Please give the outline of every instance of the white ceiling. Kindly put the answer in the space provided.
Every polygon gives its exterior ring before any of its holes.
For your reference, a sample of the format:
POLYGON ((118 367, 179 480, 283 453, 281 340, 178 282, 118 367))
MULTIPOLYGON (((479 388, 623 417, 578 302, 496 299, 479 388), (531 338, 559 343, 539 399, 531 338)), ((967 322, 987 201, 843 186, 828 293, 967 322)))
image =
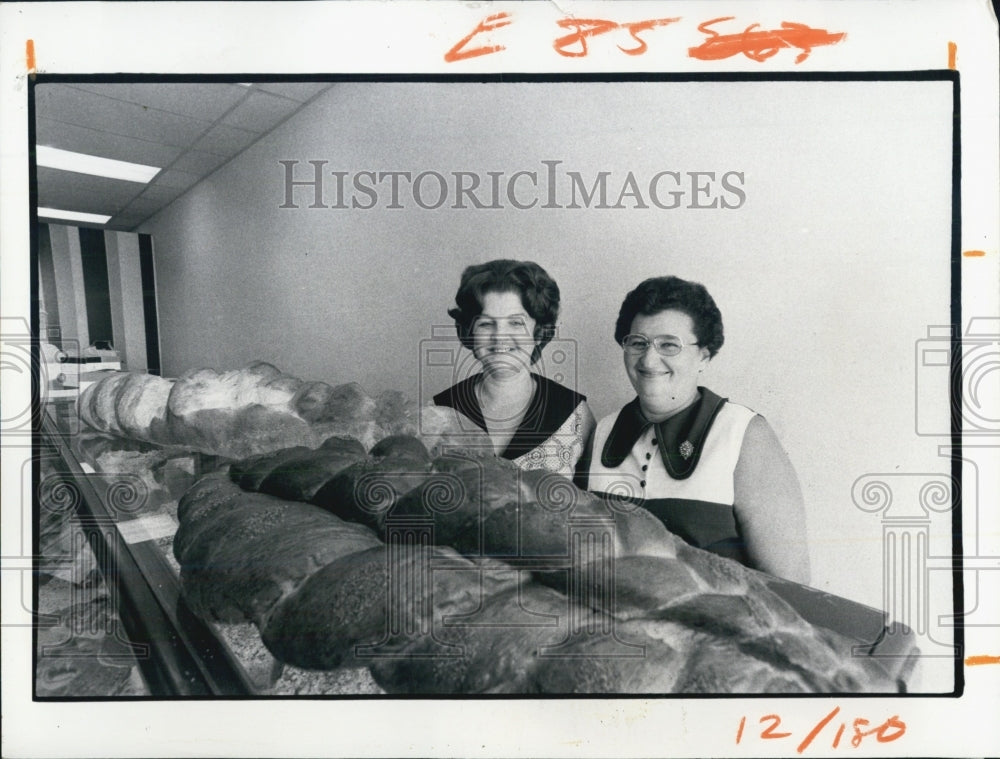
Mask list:
POLYGON ((279 125, 332 84, 328 83, 253 83, 248 86, 235 83, 41 83, 34 88, 36 144, 162 168, 158 175, 148 184, 103 178, 79 173, 40 167, 37 173, 38 207, 112 215, 105 228, 130 231, 279 125))

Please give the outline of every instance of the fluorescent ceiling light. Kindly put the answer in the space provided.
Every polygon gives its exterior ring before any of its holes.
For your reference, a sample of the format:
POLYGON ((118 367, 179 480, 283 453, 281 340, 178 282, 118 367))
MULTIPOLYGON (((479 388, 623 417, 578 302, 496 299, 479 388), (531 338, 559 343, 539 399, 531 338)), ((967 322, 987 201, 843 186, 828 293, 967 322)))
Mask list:
POLYGON ((38 217, 93 223, 100 224, 105 224, 112 216, 106 215, 69 211, 38 207, 38 217))
POLYGON ((159 167, 150 166, 110 159, 39 145, 36 149, 37 165, 45 167, 135 182, 147 183, 160 171, 159 167))

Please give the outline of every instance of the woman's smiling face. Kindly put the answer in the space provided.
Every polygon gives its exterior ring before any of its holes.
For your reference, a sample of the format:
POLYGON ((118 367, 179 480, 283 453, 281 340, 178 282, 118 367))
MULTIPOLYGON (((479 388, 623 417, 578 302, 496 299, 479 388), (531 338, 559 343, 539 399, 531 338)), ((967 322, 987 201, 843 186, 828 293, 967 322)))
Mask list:
POLYGON ((662 356, 651 344, 643 353, 635 355, 625 350, 624 357, 626 371, 637 394, 644 414, 652 421, 658 421, 687 406, 696 399, 699 375, 710 358, 708 349, 698 346, 691 317, 679 310, 669 309, 650 315, 638 314, 631 323, 630 334, 645 336, 649 341, 662 336, 674 336, 683 347, 676 356, 662 356))
POLYGON ((482 364, 486 372, 498 377, 511 375, 528 369, 531 364, 531 356, 536 344, 535 335, 536 322, 526 311, 519 294, 515 292, 486 292, 482 299, 482 311, 472 323, 473 353, 482 364))

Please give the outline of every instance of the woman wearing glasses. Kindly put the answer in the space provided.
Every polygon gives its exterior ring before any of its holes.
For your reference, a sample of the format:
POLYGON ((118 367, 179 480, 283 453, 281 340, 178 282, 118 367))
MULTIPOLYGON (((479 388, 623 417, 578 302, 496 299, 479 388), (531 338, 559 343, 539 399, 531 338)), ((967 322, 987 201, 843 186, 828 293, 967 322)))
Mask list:
POLYGON ((618 412, 599 421, 587 454, 579 467, 584 486, 595 492, 626 498, 652 512, 673 532, 689 543, 775 575, 807 583, 809 572, 802 493, 792 466, 769 424, 759 415, 698 385, 700 375, 724 341, 721 314, 704 286, 671 276, 647 279, 625 297, 615 328, 615 340, 623 347, 625 370, 638 396, 618 412))
POLYGON ((554 338, 560 293, 556 282, 536 262, 496 260, 464 269, 455 299, 456 307, 449 310, 463 345, 470 350, 481 370, 433 397, 437 405, 455 408, 488 434, 496 454, 526 469, 545 469, 572 477, 595 421, 584 396, 531 370, 541 359, 543 348, 554 338))

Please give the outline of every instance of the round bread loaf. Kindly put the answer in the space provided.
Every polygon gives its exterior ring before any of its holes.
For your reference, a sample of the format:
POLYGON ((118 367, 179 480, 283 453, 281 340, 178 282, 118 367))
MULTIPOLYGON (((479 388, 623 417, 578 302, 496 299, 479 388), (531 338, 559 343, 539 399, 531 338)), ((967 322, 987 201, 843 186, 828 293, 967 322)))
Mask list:
POLYGON ((411 436, 419 434, 419 414, 420 410, 417 404, 402 393, 395 390, 385 390, 375 398, 376 406, 374 414, 374 419, 377 425, 381 439, 397 435, 406 435, 411 436))
POLYGON ((281 371, 276 367, 266 362, 256 361, 244 367, 219 373, 217 379, 221 391, 227 395, 226 406, 237 408, 257 404, 268 406, 287 404, 295 393, 279 393, 274 397, 268 397, 264 390, 267 384, 282 377, 281 371))
POLYGON ((381 531, 386 517, 399 498, 419 486, 430 476, 431 462, 429 454, 419 439, 406 435, 397 435, 385 439, 375 446, 368 457, 345 468, 332 477, 309 498, 310 502, 343 518, 365 524, 381 531))
POLYGON ((342 556, 315 573, 282 603, 274 608, 261 629, 262 639, 269 650, 280 660, 303 668, 326 669, 337 667, 353 655, 354 647, 360 643, 375 644, 386 634, 386 551, 382 545, 342 556))
POLYGON ((374 421, 377 406, 376 401, 365 393, 364 389, 357 383, 346 383, 333 387, 324 382, 310 382, 302 385, 292 400, 293 407, 300 416, 310 422, 318 424, 357 421, 374 421))
POLYGON ((230 459, 241 459, 261 453, 296 446, 314 447, 320 438, 305 421, 283 410, 256 404, 235 411, 219 414, 217 410, 207 410, 195 413, 195 423, 201 430, 210 450, 230 459))
POLYGON ((503 589, 517 586, 517 574, 496 563, 476 564, 443 547, 414 546, 403 550, 381 547, 345 556, 312 575, 295 593, 274 610, 261 631, 265 643, 276 657, 304 668, 329 669, 352 659, 368 665, 384 660, 400 663, 408 661, 407 646, 428 636, 424 633, 440 628, 445 617, 472 613, 503 589), (393 585, 390 593, 390 579, 408 578, 393 585))
POLYGON ((167 403, 173 382, 154 375, 139 373, 130 373, 127 379, 119 385, 114 407, 118 425, 124 434, 136 439, 159 443, 164 445, 169 443, 166 416, 167 403))
POLYGON ((514 465, 496 458, 474 452, 440 456, 433 461, 433 472, 423 483, 400 498, 392 510, 391 518, 429 520, 433 523, 434 540, 437 544, 451 546, 463 554, 480 555, 484 553, 481 531, 481 526, 492 512, 511 504, 516 505, 525 495, 521 489, 521 470, 514 465))
POLYGON ((306 519, 314 517, 327 516, 321 511, 297 502, 287 501, 262 494, 249 494, 234 501, 220 500, 212 510, 207 508, 198 513, 193 513, 191 519, 180 527, 175 536, 174 546, 175 554, 182 565, 205 567, 209 555, 221 543, 227 545, 244 543, 271 532, 274 528, 284 523, 288 523, 304 514, 306 519))
POLYGON ((273 470, 285 463, 312 452, 313 449, 303 446, 294 446, 276 451, 262 454, 235 462, 230 465, 230 477, 243 490, 254 491, 258 490, 261 484, 273 470))
POLYGON ((592 631, 581 630, 539 658, 528 690, 540 693, 570 695, 595 693, 668 694, 676 690, 678 681, 686 669, 688 648, 691 638, 682 628, 660 638, 649 636, 646 624, 617 621, 613 623, 604 618, 600 618, 592 631))
MULTIPOLYGON (((566 597, 550 589, 532 585, 515 585, 488 595, 477 611, 456 623, 436 626, 434 635, 414 635, 401 646, 397 658, 376 660, 370 667, 376 681, 389 693, 427 694, 454 693, 530 692, 541 653, 564 642, 567 637, 568 605, 566 597)), ((588 620, 594 615, 588 610, 579 609, 579 615, 588 620)))
POLYGON ((90 427, 99 430, 99 423, 92 415, 92 397, 101 381, 87 385, 79 394, 76 400, 76 409, 78 417, 86 424, 90 427))
POLYGON ((255 454, 296 445, 313 446, 319 441, 307 422, 295 414, 291 401, 299 380, 286 378, 272 365, 260 362, 241 369, 221 373, 211 369, 200 369, 186 373, 174 383, 167 401, 167 428, 171 436, 179 443, 231 458, 245 458, 255 454))
POLYGON ((318 433, 324 437, 335 435, 356 438, 368 450, 376 443, 381 434, 375 419, 376 403, 357 383, 347 383, 334 387, 322 382, 304 383, 291 402, 291 406, 297 414, 311 424, 318 433))
POLYGON ((181 564, 199 564, 207 551, 211 549, 213 540, 230 541, 232 537, 228 530, 230 516, 236 513, 275 503, 287 503, 260 493, 243 493, 230 483, 228 488, 210 492, 186 504, 185 515, 181 520, 173 542, 173 553, 181 564))
MULTIPOLYGON (((594 607, 620 620, 655 617, 658 610, 692 597, 699 597, 705 588, 692 574, 683 563, 676 560, 644 555, 615 555, 603 566, 598 563, 585 563, 571 570, 576 580, 572 590, 579 596, 578 601, 585 601, 594 607)), ((539 580, 567 593, 571 592, 567 583, 569 572, 536 573, 539 580)))
POLYGON ((351 554, 381 546, 379 539, 373 532, 359 525, 344 522, 339 524, 331 523, 305 531, 288 528, 277 529, 275 534, 258 539, 246 547, 245 557, 228 576, 221 591, 234 599, 234 604, 261 627, 265 624, 270 613, 313 574, 335 560, 351 554))
POLYGON ((310 450, 297 456, 285 459, 268 474, 260 484, 259 490, 277 497, 307 502, 313 497, 317 490, 340 471, 366 459, 366 450, 357 440, 350 438, 332 438, 325 441, 322 448, 314 451, 310 450))
POLYGON ((278 501, 271 504, 242 508, 225 519, 209 521, 185 552, 186 568, 182 573, 182 581, 193 608, 203 615, 223 621, 257 620, 267 613, 280 598, 289 593, 306 577, 337 557, 379 545, 379 540, 371 531, 357 525, 350 525, 315 507, 306 504, 278 501), (222 536, 212 531, 221 527, 227 531, 222 536))
POLYGON ((181 524, 191 521, 193 516, 207 500, 218 497, 239 496, 242 491, 232 483, 225 470, 218 470, 203 475, 191 485, 178 501, 177 516, 181 524))
POLYGON ((130 375, 124 372, 114 372, 109 376, 101 379, 96 385, 89 397, 89 418, 93 420, 92 426, 103 432, 111 434, 122 434, 123 431, 119 425, 116 412, 116 401, 119 388, 129 379, 130 375))
POLYGON ((456 451, 471 452, 477 451, 492 456, 493 452, 492 442, 486 433, 471 420, 450 407, 436 406, 424 406, 419 409, 418 429, 415 434, 422 442, 433 457, 456 451))
POLYGON ((219 372, 206 367, 186 372, 176 380, 168 396, 167 413, 167 425, 169 436, 179 444, 202 450, 212 450, 212 428, 203 430, 199 428, 199 421, 204 424, 229 426, 229 419, 225 416, 230 399, 219 381, 219 372), (214 415, 195 416, 198 412, 206 409, 216 411, 214 415))

